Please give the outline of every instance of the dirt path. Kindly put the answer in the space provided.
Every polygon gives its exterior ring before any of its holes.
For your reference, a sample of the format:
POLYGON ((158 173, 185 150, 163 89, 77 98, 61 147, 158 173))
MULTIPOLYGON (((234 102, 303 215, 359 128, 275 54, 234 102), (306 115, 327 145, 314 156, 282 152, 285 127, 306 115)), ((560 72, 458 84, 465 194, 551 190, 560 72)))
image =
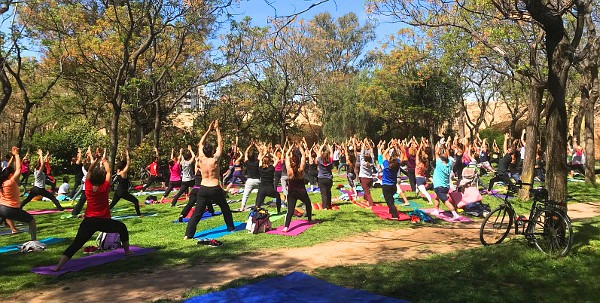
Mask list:
MULTIPOLYGON (((151 272, 121 277, 91 279, 64 284, 52 289, 47 289, 16 294, 8 299, 30 302, 98 302, 109 300, 116 302, 148 302, 159 299, 180 299, 183 292, 189 289, 216 287, 243 276, 251 277, 272 272, 286 273, 294 271, 304 271, 322 267, 368 263, 376 263, 384 261, 421 258, 436 253, 442 253, 481 246, 478 236, 480 223, 476 222, 469 224, 464 223, 441 227, 425 227, 406 229, 374 231, 370 233, 315 245, 310 247, 277 250, 268 254, 277 258, 265 258, 260 253, 255 256, 245 256, 219 264, 205 264, 192 267, 184 266, 155 270, 151 272)), ((579 219, 600 216, 600 203, 581 203, 568 206, 571 219, 579 219)))

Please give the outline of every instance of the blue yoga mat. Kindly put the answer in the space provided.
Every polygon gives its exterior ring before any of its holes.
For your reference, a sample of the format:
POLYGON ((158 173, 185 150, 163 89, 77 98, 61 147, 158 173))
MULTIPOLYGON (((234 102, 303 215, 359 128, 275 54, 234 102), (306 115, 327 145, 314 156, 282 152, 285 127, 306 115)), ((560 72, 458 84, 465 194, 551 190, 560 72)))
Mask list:
POLYGON ((234 302, 249 303, 279 302, 294 303, 319 302, 327 303, 329 302, 334 303, 342 302, 349 303, 353 302, 368 303, 396 303, 409 302, 401 300, 386 297, 361 290, 345 288, 337 285, 332 284, 303 273, 295 272, 282 277, 267 279, 257 283, 207 294, 187 299, 184 303, 234 302))
MULTIPOLYGON (((47 245, 53 244, 65 241, 67 239, 63 238, 46 238, 38 241, 47 245)), ((18 251, 18 246, 20 245, 10 245, 6 246, 0 247, 0 253, 14 252, 18 251)))
MULTIPOLYGON (((205 212, 201 218, 201 220, 204 220, 213 217, 213 216, 210 212, 205 212)), ((182 222, 185 223, 187 223, 189 220, 189 218, 183 218, 182 222)), ((222 213, 218 211, 215 211, 215 215, 214 216, 217 216, 221 215, 222 213)), ((180 223, 180 221, 178 220, 174 220, 171 222, 176 223, 180 223)))
POLYGON ((227 226, 225 225, 219 226, 212 229, 196 232, 193 238, 200 239, 208 238, 212 239, 219 238, 223 236, 227 235, 233 232, 242 231, 240 230, 245 230, 246 226, 246 222, 234 222, 235 230, 231 232, 227 230, 227 226))

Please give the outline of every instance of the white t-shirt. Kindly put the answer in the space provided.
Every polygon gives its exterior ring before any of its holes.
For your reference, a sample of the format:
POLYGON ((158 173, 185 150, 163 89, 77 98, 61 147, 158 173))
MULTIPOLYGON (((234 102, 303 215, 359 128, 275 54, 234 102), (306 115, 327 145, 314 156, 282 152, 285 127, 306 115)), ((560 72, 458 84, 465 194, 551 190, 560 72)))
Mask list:
POLYGON ((70 192, 70 188, 69 184, 65 182, 66 183, 61 184, 58 190, 58 193, 59 195, 62 194, 64 195, 69 193, 70 192))
POLYGON ((333 161, 338 161, 339 159, 340 154, 339 150, 336 149, 333 153, 333 161))

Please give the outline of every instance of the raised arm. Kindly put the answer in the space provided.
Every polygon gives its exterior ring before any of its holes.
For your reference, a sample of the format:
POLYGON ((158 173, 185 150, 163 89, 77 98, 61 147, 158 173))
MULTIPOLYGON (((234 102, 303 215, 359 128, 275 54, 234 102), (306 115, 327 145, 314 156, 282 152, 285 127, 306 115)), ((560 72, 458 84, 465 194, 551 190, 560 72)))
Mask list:
POLYGON ((40 163, 40 168, 39 166, 38 171, 43 171, 44 167, 45 160, 44 158, 43 151, 40 149, 39 148, 37 152, 38 156, 38 160, 40 163))
POLYGON ((127 174, 130 167, 130 158, 129 153, 127 148, 125 151, 126 166, 125 164, 125 166, 121 172, 122 177, 125 177, 127 174))
POLYGON ((188 144, 187 148, 191 155, 191 161, 193 161, 195 159, 196 155, 193 150, 190 144, 189 146, 188 144))
POLYGON ((305 166, 306 162, 306 158, 304 150, 300 145, 299 148, 299 149, 301 153, 300 163, 298 171, 304 171, 305 166))
POLYGON ((250 149, 253 145, 253 143, 250 143, 248 147, 246 149, 244 153, 244 161, 248 162, 247 161, 249 160, 249 158, 248 154, 250 149))
POLYGON ((526 131, 525 127, 522 131, 520 140, 521 142, 521 144, 524 148, 526 145, 525 137, 526 133, 526 131))
POLYGON ((219 127, 218 120, 215 120, 215 124, 214 127, 216 131, 217 139, 217 147, 216 151, 214 155, 215 159, 219 159, 221 156, 222 151, 223 147, 223 141, 221 133, 219 127))
POLYGON ((510 135, 509 133, 505 133, 503 144, 503 152, 506 153, 508 152, 508 143, 510 139, 510 135))
POLYGON ((17 147, 13 146, 11 150, 11 153, 15 162, 15 170, 11 179, 14 182, 18 184, 21 171, 21 161, 19 153, 19 149, 17 147))
POLYGON ((82 163, 81 160, 82 162, 82 152, 80 147, 78 147, 77 154, 76 164, 78 164, 78 165, 82 163))
POLYGON ((103 153, 102 157, 102 161, 101 159, 106 174, 105 178, 106 182, 110 182, 111 180, 111 173, 110 166, 107 160, 106 155, 106 149, 105 147, 103 153))
POLYGON ((202 137, 201 138, 198 144, 198 155, 200 158, 204 158, 205 156, 203 152, 203 150, 204 144, 208 135, 212 129, 214 124, 214 120, 209 126, 209 127, 202 137))

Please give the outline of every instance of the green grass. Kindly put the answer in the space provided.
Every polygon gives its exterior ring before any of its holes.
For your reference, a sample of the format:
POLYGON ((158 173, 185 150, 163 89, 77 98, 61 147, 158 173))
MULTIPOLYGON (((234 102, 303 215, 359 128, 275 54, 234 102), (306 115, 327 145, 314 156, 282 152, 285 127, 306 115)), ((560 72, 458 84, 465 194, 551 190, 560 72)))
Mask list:
MULTIPOLYGON (((70 240, 59 244, 50 245, 45 252, 27 254, 9 253, 0 255, 0 275, 9 278, 0 279, 1 296, 9 295, 17 291, 48 287, 55 287, 58 283, 67 284, 71 281, 137 273, 151 272, 162 266, 171 266, 181 264, 193 265, 209 262, 218 262, 251 253, 259 249, 268 250, 291 247, 304 247, 374 230, 393 228, 411 228, 411 224, 380 220, 368 210, 359 208, 347 202, 339 202, 340 211, 317 211, 314 218, 324 222, 296 237, 276 237, 264 234, 250 235, 245 232, 235 233, 222 238, 226 245, 217 250, 197 246, 195 241, 182 241, 186 224, 171 223, 178 217, 181 208, 171 208, 168 204, 142 205, 142 212, 157 212, 158 216, 124 220, 129 230, 132 245, 158 248, 155 253, 128 259, 113 266, 94 267, 75 273, 70 273, 59 278, 37 275, 29 272, 34 267, 55 264, 64 250, 75 236, 81 220, 77 219, 60 220, 61 213, 36 216, 39 231, 38 238, 53 237, 63 237, 70 240)), ((578 183, 571 187, 572 194, 580 201, 600 201, 600 196, 596 190, 584 184, 578 183)), ((30 239, 27 233, 10 236, 0 236, 0 246, 22 243, 30 239)), ((222 216, 199 222, 198 230, 209 229, 224 224, 222 216)), ((55 208, 51 202, 34 201, 26 206, 26 210, 55 208)), ((116 208, 127 208, 115 214, 134 214, 132 203, 121 200, 116 208)), ((452 282, 452 274, 441 274, 434 285, 452 282)), ((246 221, 248 213, 234 213, 234 221, 246 221)), ((373 196, 376 202, 383 202, 380 189, 373 189, 373 196)), ((490 203, 492 207, 500 203, 498 199, 485 196, 484 203, 490 203)), ((484 250, 488 253, 494 253, 496 249, 507 247, 520 248, 524 245, 508 245, 484 250)), ((358 281, 371 282, 357 277, 357 281, 348 280, 345 285, 359 287, 358 281)), ((428 207, 422 199, 411 199, 413 193, 407 193, 409 200, 417 201, 424 207, 428 207)), ((320 202, 320 194, 310 194, 312 202, 320 202)), ((586 228, 596 228, 598 223, 594 220, 586 228)), ((346 183, 342 178, 336 178, 334 184, 346 183)), ((255 201, 255 193, 249 197, 249 205, 255 201)), ((577 243, 581 231, 577 228, 575 238, 577 243)), ((274 222, 274 227, 283 224, 283 220, 274 222)), ((358 273, 348 276, 353 277, 364 270, 357 266, 358 273)), ((240 202, 231 205, 232 209, 240 206, 240 202)), ((79 252, 73 258, 80 258, 83 254, 79 252)), ((94 238, 86 245, 95 245, 94 238)), ((388 268, 388 265, 378 265, 374 267, 388 268)), ((442 267, 444 273, 453 269, 442 267)), ((445 260, 451 256, 440 256, 441 260, 445 260)), ((591 251, 595 251, 596 243, 594 241, 591 251)), ((329 277, 324 273, 316 272, 323 277, 329 277)), ((235 195, 233 199, 241 199, 241 195, 235 195)), ((584 248, 578 248, 575 253, 581 252, 584 248)), ((538 255, 532 252, 531 259, 538 255)), ((528 202, 523 202, 523 206, 529 206, 528 202)), ((334 197, 339 194, 334 189, 334 197)), ((139 197, 142 202, 146 197, 139 197)), ((411 208, 400 208, 407 211, 411 208)))
MULTIPOLYGON (((416 302, 582 302, 597 302, 600 290, 597 286, 597 274, 600 270, 600 217, 575 222, 574 229, 576 235, 573 248, 569 256, 559 259, 547 258, 529 245, 520 236, 499 245, 435 255, 426 259, 348 266, 339 266, 315 269, 311 274, 328 282, 346 287, 365 290, 385 296, 416 302)), ((253 283, 280 275, 275 272, 250 279, 237 279, 218 288, 199 289, 184 293, 184 299, 195 296, 253 283)), ((167 300, 157 302, 180 302, 167 300)))

